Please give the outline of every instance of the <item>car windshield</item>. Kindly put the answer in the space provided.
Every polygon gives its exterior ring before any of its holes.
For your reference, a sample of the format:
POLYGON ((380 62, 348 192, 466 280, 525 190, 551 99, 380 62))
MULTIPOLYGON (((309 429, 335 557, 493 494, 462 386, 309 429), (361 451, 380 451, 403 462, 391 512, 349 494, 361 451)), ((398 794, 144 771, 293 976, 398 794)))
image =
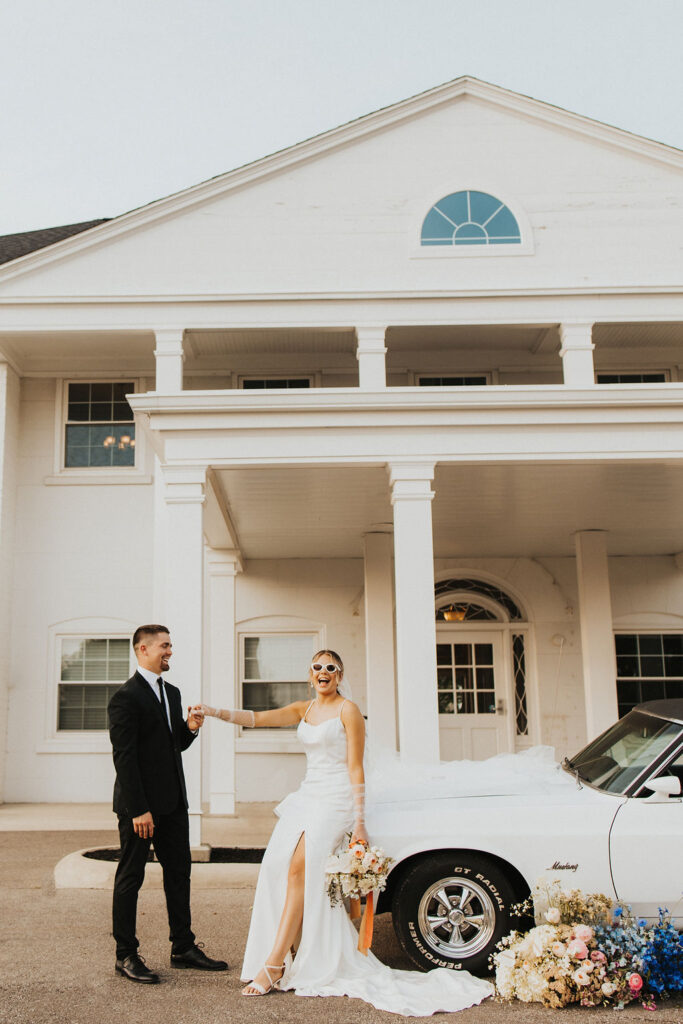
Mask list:
POLYGON ((565 764, 569 769, 578 773, 578 777, 594 786, 611 793, 624 794, 633 783, 661 753, 665 751, 680 732, 680 724, 634 710, 591 743, 572 759, 566 759, 565 764))

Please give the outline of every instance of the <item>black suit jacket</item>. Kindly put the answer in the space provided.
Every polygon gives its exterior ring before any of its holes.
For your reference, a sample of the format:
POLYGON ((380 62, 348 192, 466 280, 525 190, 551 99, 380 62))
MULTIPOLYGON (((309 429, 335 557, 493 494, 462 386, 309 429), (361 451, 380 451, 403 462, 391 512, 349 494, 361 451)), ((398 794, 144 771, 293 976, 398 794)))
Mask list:
POLYGON ((181 800, 187 808, 187 799, 181 754, 196 739, 183 718, 180 690, 168 683, 164 684, 172 726, 170 731, 164 709, 145 679, 137 671, 112 697, 108 706, 109 726, 116 777, 114 792, 113 809, 118 814, 136 817, 149 811, 154 815, 171 813, 181 800))

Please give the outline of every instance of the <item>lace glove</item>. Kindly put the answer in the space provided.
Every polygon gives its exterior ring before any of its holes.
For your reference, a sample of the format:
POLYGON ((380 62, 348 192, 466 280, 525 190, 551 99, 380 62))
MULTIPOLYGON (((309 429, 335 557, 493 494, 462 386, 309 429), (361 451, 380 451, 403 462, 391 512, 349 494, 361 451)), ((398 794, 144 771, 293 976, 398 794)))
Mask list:
POLYGON ((354 809, 354 819, 352 835, 352 839, 361 839, 368 843, 367 833, 365 827, 365 787, 364 783, 355 783, 351 786, 352 790, 354 809))
POLYGON ((255 721, 254 712, 250 710, 217 709, 204 704, 198 706, 206 717, 217 717, 223 721, 250 728, 255 727, 255 721))

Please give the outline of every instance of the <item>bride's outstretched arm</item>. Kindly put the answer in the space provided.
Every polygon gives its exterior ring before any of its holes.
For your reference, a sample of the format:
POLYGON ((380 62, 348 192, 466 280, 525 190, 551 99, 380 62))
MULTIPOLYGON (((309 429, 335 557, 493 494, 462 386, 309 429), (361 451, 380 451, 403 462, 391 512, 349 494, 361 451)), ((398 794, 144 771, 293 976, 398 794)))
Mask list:
POLYGON ((205 704, 197 705, 192 711, 200 711, 205 717, 215 717, 227 722, 249 728, 260 727, 277 727, 297 724, 300 720, 307 705, 306 702, 295 702, 284 707, 262 712, 256 712, 249 710, 225 709, 217 709, 205 704))
POLYGON ((365 825, 365 781, 363 763, 363 759, 365 739, 365 722, 357 706, 351 702, 347 702, 342 711, 342 721, 346 730, 348 755, 347 762, 353 795, 354 813, 354 821, 352 833, 352 841, 361 840, 368 842, 368 837, 365 825))

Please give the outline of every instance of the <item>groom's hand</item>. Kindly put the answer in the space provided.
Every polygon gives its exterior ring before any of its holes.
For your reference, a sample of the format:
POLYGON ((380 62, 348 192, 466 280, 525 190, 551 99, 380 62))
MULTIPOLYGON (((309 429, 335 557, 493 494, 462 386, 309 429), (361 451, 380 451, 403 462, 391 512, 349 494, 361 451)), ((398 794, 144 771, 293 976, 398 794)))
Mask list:
POLYGON ((204 722, 204 713, 201 705, 195 706, 188 706, 188 711, 187 724, 190 730, 194 732, 200 729, 204 722))
POLYGON ((135 833, 141 838, 152 838, 154 830, 154 822, 151 812, 145 812, 144 814, 133 818, 132 821, 135 833))

